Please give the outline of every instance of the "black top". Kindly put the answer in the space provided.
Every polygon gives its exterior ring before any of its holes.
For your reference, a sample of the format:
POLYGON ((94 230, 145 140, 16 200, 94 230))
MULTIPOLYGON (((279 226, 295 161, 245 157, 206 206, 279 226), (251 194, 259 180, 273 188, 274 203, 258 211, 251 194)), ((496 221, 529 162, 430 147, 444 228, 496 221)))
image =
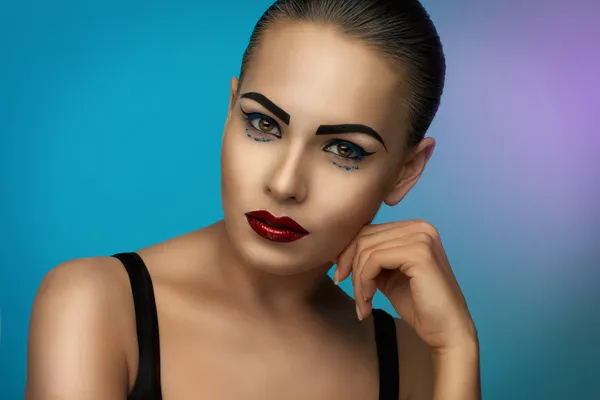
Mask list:
MULTIPOLYGON (((128 396, 128 400, 161 400, 160 357, 159 335, 157 314, 152 282, 148 271, 141 257, 135 252, 117 254, 113 256, 120 260, 128 273, 132 291, 135 310, 136 326, 139 351, 139 363, 137 375, 133 389, 128 396)), ((399 370, 395 323, 393 317, 382 309, 373 309, 372 313, 374 320, 380 382, 379 387, 379 400, 399 400, 399 370)))

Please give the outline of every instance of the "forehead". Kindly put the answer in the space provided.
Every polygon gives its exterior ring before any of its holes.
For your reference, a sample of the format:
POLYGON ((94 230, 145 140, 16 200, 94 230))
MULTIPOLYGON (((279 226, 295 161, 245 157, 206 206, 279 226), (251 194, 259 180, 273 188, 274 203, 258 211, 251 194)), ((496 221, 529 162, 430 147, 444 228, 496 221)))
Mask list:
POLYGON ((317 123, 370 123, 383 130, 392 120, 397 127, 400 106, 399 95, 399 73, 380 54, 357 39, 343 34, 330 27, 312 23, 279 23, 267 30, 256 49, 246 74, 243 91, 261 91, 292 115, 292 123, 302 119, 313 120, 317 123))

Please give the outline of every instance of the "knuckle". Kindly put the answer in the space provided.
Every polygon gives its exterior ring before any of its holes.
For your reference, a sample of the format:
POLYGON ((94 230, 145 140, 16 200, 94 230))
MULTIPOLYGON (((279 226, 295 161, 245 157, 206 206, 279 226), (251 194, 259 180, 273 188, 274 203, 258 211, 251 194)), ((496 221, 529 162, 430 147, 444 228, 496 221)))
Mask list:
POLYGON ((364 235, 358 237, 356 243, 358 253, 359 252, 363 251, 367 246, 368 242, 368 236, 364 235))
POLYGON ((358 260, 359 260, 358 265, 358 269, 363 269, 365 265, 368 261, 370 258, 372 251, 370 248, 364 248, 360 253, 358 260))
POLYGON ((359 271, 356 272, 362 276, 362 275, 365 270, 368 270, 378 263, 378 259, 381 253, 381 250, 374 247, 366 248, 361 255, 361 258, 359 264, 359 271))
POLYGON ((423 233, 427 234, 431 239, 438 239, 439 237, 439 233, 436 227, 434 226, 430 223, 424 220, 419 220, 417 223, 420 231, 423 233))
POLYGON ((420 241, 415 244, 415 255, 416 255, 421 259, 427 259, 431 258, 432 254, 431 247, 430 243, 424 242, 425 241, 420 241))
POLYGON ((433 243, 434 239, 429 233, 420 231, 416 236, 417 236, 417 242, 423 244, 427 245, 431 245, 433 243))

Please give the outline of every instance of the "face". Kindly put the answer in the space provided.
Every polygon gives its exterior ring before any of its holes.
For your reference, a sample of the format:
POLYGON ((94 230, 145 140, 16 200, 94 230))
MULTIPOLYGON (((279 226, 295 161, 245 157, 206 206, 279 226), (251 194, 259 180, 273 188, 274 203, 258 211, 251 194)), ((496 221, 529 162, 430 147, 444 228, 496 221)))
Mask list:
MULTIPOLYGON (((273 274, 286 275, 304 272, 332 261, 350 242, 364 225, 371 222, 383 201, 396 204, 415 182, 428 157, 411 168, 403 144, 406 137, 407 119, 399 101, 399 75, 377 52, 355 39, 344 36, 330 28, 313 24, 289 24, 280 24, 266 32, 251 61, 239 93, 236 93, 237 80, 232 81, 230 107, 223 138, 222 153, 222 198, 227 232, 236 252, 246 263, 273 274), (304 235, 278 231, 268 224, 269 215, 292 219, 304 229, 304 235)), ((289 221, 277 220, 276 223, 289 225, 289 221)))

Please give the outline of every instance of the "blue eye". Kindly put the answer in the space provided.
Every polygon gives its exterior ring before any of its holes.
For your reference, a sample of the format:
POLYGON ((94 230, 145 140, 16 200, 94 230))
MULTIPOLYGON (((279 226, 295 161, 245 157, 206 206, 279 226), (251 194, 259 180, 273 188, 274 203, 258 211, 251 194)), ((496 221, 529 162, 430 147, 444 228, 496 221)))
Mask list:
POLYGON ((328 144, 323 150, 333 154, 337 156, 342 159, 359 161, 374 153, 367 152, 359 146, 347 141, 340 140, 336 140, 333 142, 328 144))
POLYGON ((276 121, 269 117, 263 114, 254 112, 252 113, 247 113, 242 110, 243 115, 244 114, 248 124, 251 129, 260 134, 271 135, 281 138, 281 132, 279 131, 279 127, 276 121))

